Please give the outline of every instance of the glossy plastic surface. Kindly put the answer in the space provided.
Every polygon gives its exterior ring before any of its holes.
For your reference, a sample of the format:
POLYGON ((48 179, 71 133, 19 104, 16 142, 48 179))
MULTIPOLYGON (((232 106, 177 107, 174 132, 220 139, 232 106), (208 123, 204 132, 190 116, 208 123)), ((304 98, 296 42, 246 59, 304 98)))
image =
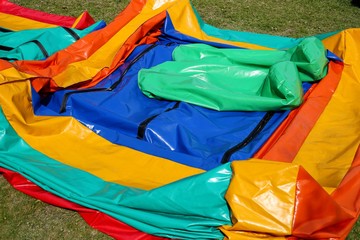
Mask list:
POLYGON ((32 30, 25 30, 13 32, 0 32, 0 58, 11 61, 22 60, 38 60, 45 59, 56 52, 65 48, 79 39, 92 32, 105 27, 105 22, 101 21, 87 28, 80 30, 60 27, 54 28, 48 28, 32 30))
POLYGON ((0 0, 0 25, 7 28, 7 29, 16 31, 18 30, 31 29, 46 28, 60 26, 79 29, 83 29, 91 25, 95 22, 88 12, 84 12, 78 17, 64 16, 45 12, 34 9, 27 8, 13 3, 7 0, 0 0))
MULTIPOLYGON (((39 110, 47 104, 43 95, 68 87, 84 89, 103 84, 106 88, 117 80, 108 76, 112 73, 118 77, 126 67, 124 63, 138 45, 167 42, 163 48, 164 52, 171 53, 171 42, 181 43, 195 38, 213 46, 220 44, 254 49, 287 48, 292 41, 276 41, 278 37, 267 36, 268 41, 266 47, 251 39, 244 42, 240 34, 231 39, 228 32, 220 31, 222 40, 197 28, 200 24, 188 1, 153 1, 132 1, 130 6, 110 25, 94 34, 90 34, 48 60, 36 62, 18 61, 15 66, 6 61, 0 61, 0 102, 4 114, 1 118, 0 166, 18 172, 47 191, 81 205, 99 210, 127 224, 152 234, 174 238, 197 239, 226 237, 230 239, 282 239, 286 238, 335 239, 344 239, 359 216, 360 210, 360 200, 358 195, 360 187, 359 168, 360 155, 359 114, 359 49, 360 29, 354 29, 324 35, 323 44, 332 52, 343 59, 332 58, 327 76, 306 93, 304 103, 296 110, 291 111, 288 117, 259 153, 265 160, 232 161, 206 172, 198 168, 207 162, 201 157, 192 157, 188 154, 181 155, 187 165, 111 143, 97 134, 96 128, 69 116, 58 116, 58 112, 44 116, 34 115, 33 106, 39 110), (175 35, 164 35, 163 21, 167 17, 173 23, 175 35), (176 41, 169 40, 183 35, 192 37, 176 41)), ((187 131, 178 131, 179 125, 173 124, 170 115, 173 119, 186 116, 177 120, 183 127, 210 110, 183 103, 178 104, 165 101, 161 103, 185 115, 177 115, 165 108, 155 108, 166 112, 153 119, 144 131, 143 140, 135 139, 135 133, 131 136, 122 135, 120 140, 131 144, 140 142, 149 153, 156 144, 150 144, 151 129, 159 129, 153 135, 163 129, 167 137, 175 136, 179 147, 184 141, 187 131), (162 127, 167 120, 173 128, 162 127), (199 115, 189 114, 196 109, 199 115)), ((70 98, 68 111, 88 112, 102 102, 108 100, 105 96, 83 105, 85 100, 74 95, 70 98)), ((206 129, 204 124, 193 125, 196 135, 203 136, 212 129, 212 115, 208 116, 206 129)), ((253 130, 263 132, 269 124, 261 124, 253 130)), ((119 96, 131 81, 117 87, 119 96)), ((262 119, 273 119, 274 115, 265 114, 262 119)), ((149 111, 144 103, 143 116, 149 111)), ((232 125, 241 126, 241 118, 232 125)), ((91 117, 101 118, 101 111, 91 117)), ((58 106, 62 104, 53 102, 49 106, 58 106)), ((214 146, 210 140, 203 145, 214 146)), ((255 138, 245 138, 245 143, 255 138)), ((172 151, 164 151, 171 157, 172 151)), ((129 98, 133 92, 128 89, 129 98)), ((149 51, 144 58, 151 56, 149 51)))
MULTIPOLYGON (((181 102, 162 101, 148 98, 142 94, 138 87, 138 72, 142 69, 148 69, 171 59, 172 52, 177 45, 177 42, 164 42, 164 44, 158 44, 139 58, 149 46, 138 46, 121 67, 95 87, 82 91, 75 91, 69 90, 57 92, 40 101, 36 92, 33 92, 33 100, 34 110, 37 115, 68 116, 73 116, 96 133, 114 143, 133 148, 151 154, 166 158, 187 165, 207 170, 216 167, 223 161, 247 159, 258 150, 289 112, 285 111, 280 111, 273 113, 272 117, 265 121, 266 112, 219 112, 181 102), (247 144, 231 153, 227 154, 228 150, 243 142, 247 144), (60 114, 61 105, 65 103, 66 111, 60 114), (264 128, 256 133, 252 132, 260 125, 264 128), (111 90, 106 90, 119 81, 117 87, 111 90), (129 68, 130 64, 137 58, 139 59, 129 68), (246 140, 250 135, 253 140, 246 140)), ((306 92, 311 84, 303 83, 306 92)))
POLYGON ((173 61, 166 62, 149 69, 142 69, 139 73, 139 86, 143 93, 149 97, 154 98, 188 102, 200 106, 219 111, 274 111, 295 108, 301 104, 303 91, 301 85, 301 81, 316 81, 322 79, 326 74, 326 52, 320 40, 316 38, 303 39, 299 45, 286 51, 250 50, 220 49, 203 44, 187 45, 180 46, 175 49, 173 55, 173 61))
POLYGON ((33 149, 17 136, 2 114, 0 120, 1 129, 0 162, 2 167, 22 173, 30 180, 47 190, 63 198, 90 208, 97 209, 131 225, 136 228, 149 233, 167 237, 190 238, 196 239, 200 237, 213 238, 220 238, 221 234, 217 227, 230 222, 230 215, 224 195, 232 175, 230 165, 228 164, 208 172, 184 179, 147 191, 105 181, 81 170, 62 164, 33 149), (81 184, 75 179, 79 178, 83 180, 81 184))

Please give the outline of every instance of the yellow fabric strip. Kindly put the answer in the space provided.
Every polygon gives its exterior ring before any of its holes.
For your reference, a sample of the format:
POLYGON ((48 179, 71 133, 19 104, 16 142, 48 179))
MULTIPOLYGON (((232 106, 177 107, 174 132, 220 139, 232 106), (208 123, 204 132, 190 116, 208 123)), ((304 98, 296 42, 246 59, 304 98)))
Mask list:
POLYGON ((152 189, 189 176, 203 172, 203 170, 198 169, 179 164, 171 161, 136 151, 129 148, 116 145, 109 142, 91 131, 76 120, 70 117, 56 117, 34 116, 31 102, 30 83, 27 81, 9 83, 0 85, 0 103, 6 117, 19 136, 31 146, 35 149, 60 162, 85 171, 103 179, 103 180, 118 183, 127 186, 145 189, 152 189))
POLYGON ((84 11, 75 21, 72 25, 72 26, 70 27, 75 28, 82 18, 85 13, 84 11))
POLYGON ((233 226, 224 226, 220 228, 229 239, 253 239, 249 237, 271 239, 275 236, 286 236, 291 235, 292 231, 295 202, 297 177, 299 169, 299 165, 252 159, 247 161, 236 161, 232 163, 233 175, 231 182, 225 197, 231 209, 233 215, 232 218, 233 226), (255 232, 258 234, 249 234, 249 232, 255 232))
MULTIPOLYGON (((20 81, 33 77, 32 75, 24 73, 18 71, 14 68, 8 68, 1 71, 0 72, 0 84, 8 83, 11 82, 16 81, 20 81)), ((0 61, 4 61, 6 60, 1 60, 0 58, 0 61)))
POLYGON ((324 43, 327 48, 343 58, 345 64, 339 85, 321 116, 309 134, 295 158, 293 162, 297 164, 301 164, 323 187, 336 188, 343 178, 350 167, 360 143, 360 105, 359 101, 360 91, 360 50, 359 46, 360 38, 360 29, 351 29, 342 32, 325 40, 324 43))
POLYGON ((56 27, 56 25, 41 22, 34 20, 13 15, 4 13, 0 13, 0 26, 13 31, 17 31, 21 30, 30 29, 47 28, 56 27))
POLYGON ((200 26, 189 1, 187 0, 179 1, 178 0, 177 4, 169 8, 167 11, 170 16, 175 29, 180 32, 187 34, 187 35, 201 40, 226 44, 241 47, 243 48, 268 50, 271 49, 266 47, 244 42, 239 42, 229 41, 207 35, 205 32, 203 32, 200 26))
POLYGON ((148 20, 166 10, 173 1, 173 0, 164 1, 158 0, 148 1, 142 10, 142 12, 134 18, 126 25, 121 29, 99 49, 87 59, 82 61, 76 62, 69 64, 65 70, 53 78, 59 87, 67 87, 79 82, 90 79, 96 75, 99 71, 105 67, 109 67, 118 51, 123 45, 126 40, 143 24, 148 20))

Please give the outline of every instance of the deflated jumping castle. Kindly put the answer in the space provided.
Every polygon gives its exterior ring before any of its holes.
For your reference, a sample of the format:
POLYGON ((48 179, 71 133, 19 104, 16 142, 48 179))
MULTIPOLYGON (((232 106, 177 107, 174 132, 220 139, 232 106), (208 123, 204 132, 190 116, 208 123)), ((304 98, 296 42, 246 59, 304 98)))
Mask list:
POLYGON ((0 6, 0 172, 15 188, 48 203, 75 210, 92 226, 118 239, 344 239, 358 218, 360 211, 360 98, 360 29, 351 29, 303 38, 291 38, 218 29, 203 22, 188 0, 134 0, 107 26, 103 21, 95 22, 87 12, 77 18, 55 15, 26 8, 1 0, 0 6))

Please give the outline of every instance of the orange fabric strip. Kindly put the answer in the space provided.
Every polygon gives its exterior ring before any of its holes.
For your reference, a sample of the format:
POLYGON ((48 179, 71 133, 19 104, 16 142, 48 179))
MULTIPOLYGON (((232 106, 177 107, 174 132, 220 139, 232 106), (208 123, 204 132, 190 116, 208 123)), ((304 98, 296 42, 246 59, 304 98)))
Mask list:
MULTIPOLYGON (((93 78, 86 81, 81 82, 77 84, 71 85, 71 88, 88 88, 96 85, 100 81, 113 72, 119 66, 123 63, 128 56, 138 45, 154 43, 156 40, 155 36, 160 34, 156 26, 165 18, 165 12, 156 16, 145 23, 131 35, 120 49, 113 60, 110 67, 101 69, 93 78), (157 29, 154 32, 153 29, 157 29)), ((39 77, 32 79, 32 85, 37 92, 52 92, 61 89, 53 78, 47 78, 39 77)), ((58 65, 54 66, 55 69, 57 66, 61 67, 62 63, 61 66, 58 65)), ((61 73, 61 68, 57 70, 61 73)), ((46 71, 45 68, 40 71, 46 71)), ((29 68, 29 65, 25 66, 29 68)), ((28 71, 32 70, 28 69, 28 71)), ((61 52, 58 53, 61 54, 61 52)))
MULTIPOLYGON (((116 20, 111 23, 105 28, 89 35, 79 40, 64 50, 60 51, 43 61, 18 61, 14 62, 12 67, 14 67, 19 71, 38 77, 37 82, 41 82, 35 84, 36 89, 40 89, 42 85, 47 85, 56 87, 58 85, 51 82, 51 78, 57 75, 66 69, 69 64, 81 61, 87 59, 99 49, 113 36, 123 27, 131 21, 134 17, 140 13, 145 4, 146 0, 140 0, 136 1, 131 1, 127 8, 117 16, 116 20)), ((5 70, 11 67, 6 61, 0 61, 0 71, 5 70)))
POLYGON ((330 62, 328 74, 316 87, 310 94, 305 102, 296 110, 296 114, 295 116, 291 114, 277 130, 263 147, 258 152, 254 157, 269 160, 287 162, 292 162, 310 131, 327 105, 340 80, 343 68, 343 64, 339 63, 330 62))

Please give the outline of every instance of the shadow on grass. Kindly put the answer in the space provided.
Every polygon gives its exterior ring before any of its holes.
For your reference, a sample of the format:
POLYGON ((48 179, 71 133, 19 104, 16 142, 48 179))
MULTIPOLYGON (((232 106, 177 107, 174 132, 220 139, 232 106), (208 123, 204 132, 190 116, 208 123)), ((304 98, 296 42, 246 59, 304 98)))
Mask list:
POLYGON ((360 0, 352 0, 351 4, 352 2, 352 5, 359 7, 360 7, 360 0))

